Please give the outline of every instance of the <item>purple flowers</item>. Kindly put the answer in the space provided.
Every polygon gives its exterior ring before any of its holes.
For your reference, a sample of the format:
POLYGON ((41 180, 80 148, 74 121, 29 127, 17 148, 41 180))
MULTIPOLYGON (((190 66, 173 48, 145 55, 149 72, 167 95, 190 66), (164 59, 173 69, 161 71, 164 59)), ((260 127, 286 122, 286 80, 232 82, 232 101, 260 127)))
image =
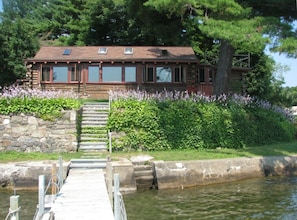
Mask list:
POLYGON ((292 122, 294 119, 292 112, 288 109, 284 108, 280 106, 272 106, 269 102, 262 100, 257 99, 256 97, 252 97, 248 95, 245 96, 237 94, 233 94, 227 95, 228 94, 223 94, 219 96, 207 96, 201 93, 191 93, 191 94, 186 91, 170 91, 164 90, 161 92, 150 93, 145 91, 139 90, 129 90, 125 91, 119 90, 110 90, 109 93, 110 100, 116 100, 120 99, 124 100, 129 99, 135 99, 139 101, 147 100, 151 100, 160 102, 167 101, 172 101, 181 100, 199 103, 216 103, 223 106, 226 106, 230 104, 233 104, 245 107, 252 108, 258 107, 263 109, 270 110, 280 113, 292 122))
POLYGON ((0 98, 6 98, 10 99, 15 98, 39 98, 43 99, 60 98, 66 98, 77 99, 78 97, 75 92, 71 91, 51 90, 32 89, 28 89, 22 88, 18 86, 12 86, 5 88, 2 90, 2 94, 0 94, 0 98))

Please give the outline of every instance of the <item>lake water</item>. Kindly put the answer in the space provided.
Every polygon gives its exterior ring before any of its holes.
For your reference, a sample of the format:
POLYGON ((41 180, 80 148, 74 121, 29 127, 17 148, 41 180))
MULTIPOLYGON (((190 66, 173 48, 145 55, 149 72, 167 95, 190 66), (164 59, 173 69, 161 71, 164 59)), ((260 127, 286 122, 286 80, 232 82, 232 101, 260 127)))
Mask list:
MULTIPOLYGON (((143 191, 124 195, 124 199, 128 216, 128 220, 183 220, 236 219, 240 220, 253 219, 262 219, 297 220, 297 177, 287 177, 285 178, 265 178, 248 180, 231 183, 191 188, 189 189, 157 190, 143 191)), ((21 213, 21 220, 32 220, 35 210, 38 198, 38 191, 16 191, 20 195, 21 213)), ((0 191, 0 220, 5 219, 9 206, 9 197, 14 193, 11 191, 0 191)))
MULTIPOLYGON (((38 191, 34 190, 29 190, 23 191, 25 190, 19 190, 21 191, 16 191, 16 195, 20 195, 19 202, 20 207, 21 205, 20 219, 23 220, 32 220, 34 216, 36 208, 38 201, 38 191)), ((14 195, 14 191, 12 190, 1 190, 0 188, 0 219, 3 220, 5 219, 9 211, 10 201, 10 196, 14 195)))
POLYGON ((297 177, 290 178, 277 178, 255 179, 226 184, 198 187, 180 190, 160 190, 140 192, 126 195, 124 197, 128 218, 130 220, 150 220, 154 219, 163 220, 183 220, 236 219, 242 220, 251 219, 264 219, 297 220, 297 177))

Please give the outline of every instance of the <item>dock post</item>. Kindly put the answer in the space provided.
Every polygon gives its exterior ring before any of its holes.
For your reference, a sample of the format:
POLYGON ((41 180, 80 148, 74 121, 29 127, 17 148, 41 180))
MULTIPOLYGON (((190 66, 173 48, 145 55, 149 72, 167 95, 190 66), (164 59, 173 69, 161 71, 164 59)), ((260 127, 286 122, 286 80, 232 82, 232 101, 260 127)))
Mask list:
POLYGON ((57 170, 55 162, 53 165, 52 163, 52 181, 51 194, 53 195, 57 194, 57 184, 56 186, 57 182, 57 170))
POLYGON ((19 220, 19 195, 13 195, 15 196, 11 196, 10 199, 10 212, 12 213, 11 216, 14 216, 9 219, 19 220))
POLYGON ((60 156, 59 159, 59 189, 61 189, 63 185, 64 181, 63 168, 63 163, 62 156, 60 156))
POLYGON ((45 197, 45 175, 40 175, 39 178, 38 196, 38 202, 39 206, 38 210, 37 217, 38 220, 42 217, 44 213, 45 197))
POLYGON ((120 203, 118 194, 119 190, 119 174, 114 174, 114 212, 115 220, 119 220, 120 218, 120 203))

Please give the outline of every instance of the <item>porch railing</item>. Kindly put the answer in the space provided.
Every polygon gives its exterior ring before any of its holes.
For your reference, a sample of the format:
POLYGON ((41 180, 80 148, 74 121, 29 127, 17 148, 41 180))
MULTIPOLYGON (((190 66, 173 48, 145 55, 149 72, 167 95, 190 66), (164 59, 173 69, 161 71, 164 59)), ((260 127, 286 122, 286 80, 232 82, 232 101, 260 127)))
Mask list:
MULTIPOLYGON (((250 54, 235 54, 233 57, 232 65, 233 67, 250 68, 250 54)), ((203 63, 208 64, 216 66, 218 63, 218 61, 219 59, 217 54, 209 53, 205 53, 204 57, 205 58, 200 61, 203 63)))

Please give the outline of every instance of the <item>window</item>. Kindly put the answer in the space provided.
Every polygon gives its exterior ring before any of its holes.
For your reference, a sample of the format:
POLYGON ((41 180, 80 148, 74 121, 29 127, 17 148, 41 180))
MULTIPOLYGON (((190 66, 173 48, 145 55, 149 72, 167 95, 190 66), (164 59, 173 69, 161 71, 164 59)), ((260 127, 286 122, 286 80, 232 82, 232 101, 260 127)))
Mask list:
POLYGON ((205 73, 204 68, 202 68, 198 70, 199 76, 199 82, 203 82, 204 84, 205 80, 205 73))
POLYGON ((125 82, 136 82, 136 67, 125 67, 125 82))
POLYGON ((53 67, 53 72, 52 81, 55 82, 68 82, 68 67, 64 66, 57 66, 53 67))
POLYGON ((50 81, 50 67, 42 67, 41 81, 50 81))
POLYGON ((131 47, 127 47, 126 49, 125 47, 124 54, 133 54, 133 48, 131 47))
POLYGON ((99 66, 89 66, 88 69, 88 82, 99 82, 99 66))
POLYGON ((74 66, 72 67, 71 68, 71 81, 80 81, 81 79, 81 70, 80 66, 74 66))
POLYGON ((170 67, 157 67, 156 70, 156 82, 172 82, 172 71, 170 67))
POLYGON ((210 69, 209 72, 209 83, 212 83, 214 80, 214 71, 210 69))
POLYGON ((122 82, 122 68, 120 67, 103 67, 102 70, 102 81, 105 82, 122 82))
POLYGON ((153 82, 154 80, 154 68, 152 67, 144 67, 143 70, 143 81, 146 82, 153 82))
POLYGON ((180 66, 181 67, 176 67, 174 70, 174 76, 175 74, 174 81, 175 82, 184 82, 184 71, 185 73, 184 67, 180 66))
POLYGON ((107 48, 105 47, 100 47, 98 51, 99 54, 107 54, 107 48))

